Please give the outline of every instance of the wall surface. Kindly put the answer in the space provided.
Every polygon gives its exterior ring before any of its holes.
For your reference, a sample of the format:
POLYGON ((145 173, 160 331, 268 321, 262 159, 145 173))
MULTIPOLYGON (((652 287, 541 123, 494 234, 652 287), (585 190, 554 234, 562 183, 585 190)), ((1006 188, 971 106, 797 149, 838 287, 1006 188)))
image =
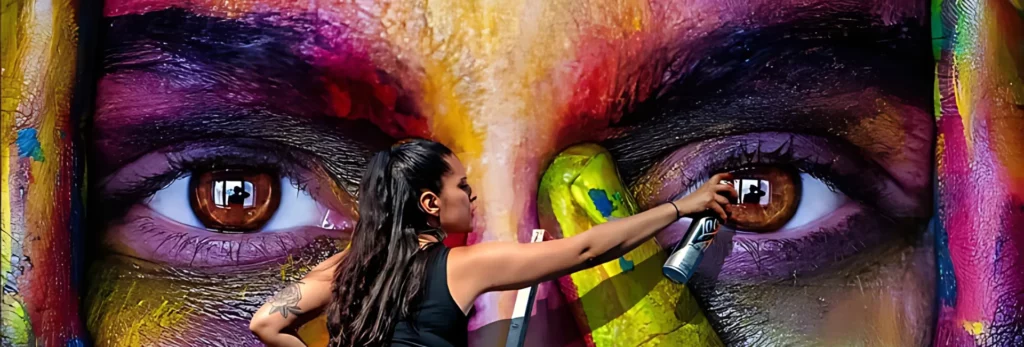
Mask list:
MULTIPOLYGON (((1024 5, 1017 0, 934 1, 718 0, 474 1, 109 0, 102 3, 2 0, 2 104, 0 172, 1 346, 259 346, 247 329, 249 319, 268 297, 347 244, 357 219, 355 189, 369 154, 407 137, 431 138, 452 147, 463 162, 478 198, 474 233, 445 240, 453 246, 494 241, 527 241, 532 228, 545 228, 550 238, 567 237, 679 197, 717 171, 741 170, 771 184, 771 203, 724 228, 688 286, 676 286, 661 276, 660 265, 689 224, 686 218, 620 259, 539 285, 526 346, 832 345, 847 346, 1024 346, 1024 34, 1024 5), (216 207, 245 205, 247 215, 229 215, 216 207)), ((516 293, 489 293, 477 299, 469 326, 472 346, 503 346, 516 293)), ((326 345, 324 320, 314 320, 298 332, 312 346, 326 345)))

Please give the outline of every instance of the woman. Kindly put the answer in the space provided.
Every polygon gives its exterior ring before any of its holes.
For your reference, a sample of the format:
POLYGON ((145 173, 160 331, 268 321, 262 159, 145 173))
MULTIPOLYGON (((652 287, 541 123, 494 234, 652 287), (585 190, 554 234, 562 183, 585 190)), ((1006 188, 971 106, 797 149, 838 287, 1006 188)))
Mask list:
POLYGON ((472 231, 473 202, 476 198, 467 182, 464 167, 448 148, 438 143, 424 140, 411 140, 375 154, 363 176, 359 196, 359 217, 350 247, 320 264, 303 279, 286 287, 254 314, 250 329, 266 344, 272 346, 305 346, 294 334, 296 328, 327 310, 331 346, 466 346, 467 315, 478 295, 491 291, 514 290, 557 278, 619 257, 653 237, 655 233, 684 215, 712 210, 727 219, 725 206, 736 193, 731 186, 716 183, 730 178, 725 174, 716 175, 696 191, 679 200, 667 203, 630 217, 602 224, 574 237, 538 243, 491 242, 449 249, 440 242, 447 233, 467 233, 472 231))

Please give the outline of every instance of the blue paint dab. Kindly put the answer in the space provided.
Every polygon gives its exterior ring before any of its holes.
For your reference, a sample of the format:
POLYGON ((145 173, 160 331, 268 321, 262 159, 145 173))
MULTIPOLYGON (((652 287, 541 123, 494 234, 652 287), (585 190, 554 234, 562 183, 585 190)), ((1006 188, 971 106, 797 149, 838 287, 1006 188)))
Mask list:
POLYGON ((932 223, 933 230, 936 240, 936 258, 938 274, 938 297, 945 306, 955 306, 956 302, 956 291, 957 285, 953 266, 950 255, 947 232, 937 217, 933 217, 934 219, 932 223))
POLYGON ((80 338, 74 338, 66 341, 66 347, 85 347, 88 345, 80 338))
POLYGON ((18 131, 16 142, 18 149, 18 155, 21 157, 30 157, 36 161, 40 161, 41 162, 45 160, 37 136, 37 131, 33 128, 27 128, 18 131))
POLYGON ((630 260, 626 260, 624 256, 619 258, 619 265, 623 272, 629 272, 633 270, 634 268, 634 262, 630 260))
POLYGON ((946 306, 956 306, 956 298, 957 285, 953 266, 949 249, 948 238, 948 234, 941 220, 939 195, 937 182, 933 182, 935 201, 933 215, 928 227, 935 237, 935 252, 938 276, 937 294, 941 303, 946 306))
POLYGON ((596 209, 600 212, 603 217, 608 218, 615 209, 612 201, 608 198, 607 194, 604 190, 598 189, 592 189, 587 192, 596 209))

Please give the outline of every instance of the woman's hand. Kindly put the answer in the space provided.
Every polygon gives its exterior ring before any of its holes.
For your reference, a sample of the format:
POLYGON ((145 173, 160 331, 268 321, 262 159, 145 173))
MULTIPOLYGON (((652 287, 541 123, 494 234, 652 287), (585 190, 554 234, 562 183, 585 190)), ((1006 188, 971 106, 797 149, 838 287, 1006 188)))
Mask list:
POLYGON ((732 175, 728 173, 721 173, 713 176, 699 188, 695 191, 674 202, 679 211, 679 216, 684 216, 709 211, 713 211, 718 214, 722 221, 727 220, 729 214, 725 206, 729 204, 731 199, 735 199, 739 196, 737 192, 731 184, 721 184, 722 181, 732 182, 732 175))

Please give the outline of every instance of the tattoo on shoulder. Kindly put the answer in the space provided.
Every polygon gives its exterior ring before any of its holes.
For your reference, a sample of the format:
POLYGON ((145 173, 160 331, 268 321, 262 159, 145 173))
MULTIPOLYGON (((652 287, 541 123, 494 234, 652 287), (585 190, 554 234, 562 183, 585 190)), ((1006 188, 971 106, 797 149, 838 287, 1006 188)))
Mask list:
POLYGON ((301 294, 299 285, 304 283, 300 281, 301 282, 294 282, 287 285, 267 302, 272 306, 268 314, 272 314, 278 312, 285 318, 289 318, 289 314, 293 314, 297 315, 302 312, 298 305, 301 299, 301 294))

